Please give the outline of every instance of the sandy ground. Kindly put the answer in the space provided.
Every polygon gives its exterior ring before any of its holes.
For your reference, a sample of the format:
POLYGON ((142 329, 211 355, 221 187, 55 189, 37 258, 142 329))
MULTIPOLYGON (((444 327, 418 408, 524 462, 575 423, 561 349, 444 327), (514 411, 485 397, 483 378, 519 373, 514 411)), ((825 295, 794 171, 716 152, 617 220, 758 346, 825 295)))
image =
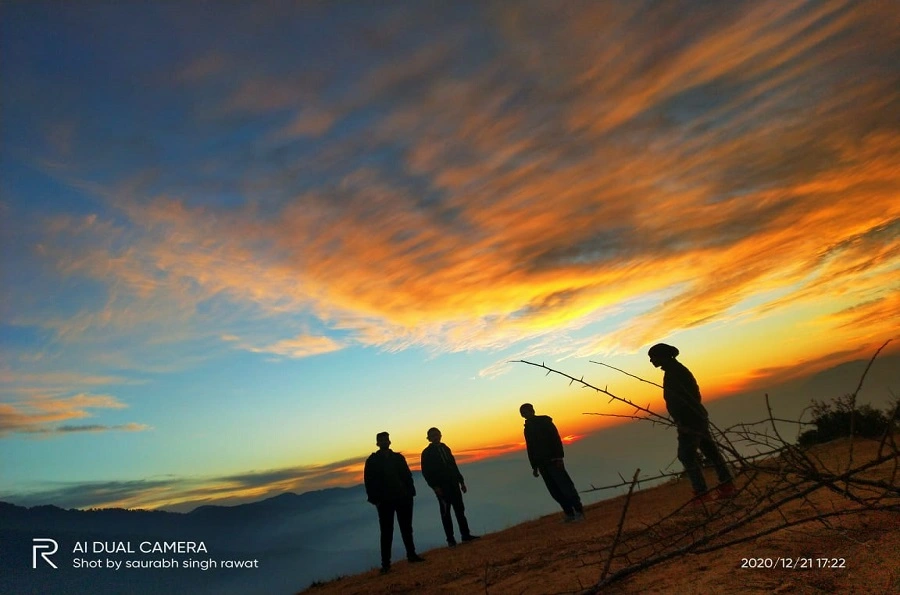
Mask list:
MULTIPOLYGON (((700 554, 685 554, 633 574, 604 587, 602 593, 796 593, 801 594, 830 593, 900 594, 900 513, 875 510, 779 530, 732 546, 700 554), (784 565, 783 559, 792 559, 796 568, 766 567, 784 565)), ((561 515, 551 515, 488 535, 473 543, 421 553, 428 561, 415 565, 396 561, 391 572, 383 577, 375 570, 313 586, 302 592, 314 595, 339 594, 464 593, 549 595, 580 592, 596 584, 608 558, 626 497, 622 496, 587 507, 587 519, 580 523, 561 523, 561 515)), ((747 510, 760 506, 760 496, 772 482, 771 476, 739 477, 738 487, 752 484, 731 501, 714 502, 707 508, 690 506, 679 510, 690 497, 690 488, 684 479, 632 494, 617 553, 630 551, 630 564, 645 561, 664 545, 684 545, 740 518, 747 510), (675 543, 675 537, 691 527, 697 528, 686 542, 675 543)), ((728 533, 725 539, 757 535, 761 531, 813 513, 844 510, 856 504, 834 491, 821 489, 804 501, 795 501, 770 514, 728 533)), ((848 440, 817 447, 815 452, 830 469, 846 469, 848 440)), ((874 457, 877 443, 857 440, 854 444, 854 464, 874 457)), ((872 479, 890 481, 897 459, 865 473, 872 479)), ((629 564, 619 557, 612 562, 610 573, 629 564)))

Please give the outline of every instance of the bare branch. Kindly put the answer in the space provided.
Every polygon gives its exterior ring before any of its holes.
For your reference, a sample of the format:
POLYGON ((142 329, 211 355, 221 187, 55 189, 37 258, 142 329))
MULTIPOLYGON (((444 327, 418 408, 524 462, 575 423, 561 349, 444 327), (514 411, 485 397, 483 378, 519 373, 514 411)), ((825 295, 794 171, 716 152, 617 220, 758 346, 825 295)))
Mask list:
POLYGON ((630 501, 640 470, 638 467, 633 476, 632 481, 624 502, 622 513, 620 517, 615 537, 611 546, 608 558, 600 577, 599 583, 602 583, 609 571, 610 566, 615 555, 615 551, 622 533, 622 529, 629 505, 630 501))
POLYGON ((554 373, 569 379, 573 382, 579 382, 584 388, 589 388, 611 397, 611 400, 619 401, 647 414, 650 417, 654 418, 667 425, 672 425, 672 422, 667 418, 645 407, 640 406, 629 400, 618 396, 604 389, 598 387, 560 371, 547 367, 544 363, 539 364, 523 360, 516 360, 516 363, 521 363, 541 368, 547 370, 547 374, 554 373))
POLYGON ((663 386, 635 375, 623 370, 602 362, 597 361, 589 360, 591 364, 592 363, 604 366, 620 372, 628 376, 636 379, 642 382, 650 384, 658 387, 663 389, 663 386))

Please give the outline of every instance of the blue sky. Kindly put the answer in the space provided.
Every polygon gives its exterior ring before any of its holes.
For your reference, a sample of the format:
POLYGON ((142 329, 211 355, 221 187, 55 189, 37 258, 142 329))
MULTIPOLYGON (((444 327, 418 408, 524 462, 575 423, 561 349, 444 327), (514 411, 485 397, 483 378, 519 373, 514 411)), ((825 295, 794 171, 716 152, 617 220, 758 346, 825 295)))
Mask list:
MULTIPOLYGON (((653 378, 645 350, 660 339, 678 345, 709 400, 768 386, 868 355, 898 329, 900 61, 896 16, 887 4, 840 2, 606 2, 582 4, 429 2, 415 3, 5 3, 0 26, 3 77, 0 137, 0 215, 2 238, 0 354, 0 445, 4 461, 0 497, 13 501, 42 494, 54 504, 77 492, 79 505, 164 506, 189 501, 250 498, 359 481, 359 465, 380 430, 391 431, 396 449, 417 454, 429 426, 438 425, 469 460, 521 448, 520 402, 535 401, 580 436, 609 422, 582 414, 583 400, 508 360, 534 359, 605 379, 589 361, 596 358, 653 378)), ((661 402, 648 384, 626 396, 661 402)))

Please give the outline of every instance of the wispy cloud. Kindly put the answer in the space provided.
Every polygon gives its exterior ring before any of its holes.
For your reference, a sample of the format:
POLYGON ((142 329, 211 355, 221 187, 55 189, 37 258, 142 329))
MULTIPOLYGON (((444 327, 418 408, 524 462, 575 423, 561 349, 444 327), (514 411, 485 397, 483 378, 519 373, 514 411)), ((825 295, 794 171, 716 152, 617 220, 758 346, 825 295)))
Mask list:
MULTIPOLYGON (((353 18, 316 13, 341 32, 297 49, 310 24, 282 5, 252 21, 266 34, 265 50, 259 49, 241 8, 215 18, 231 22, 238 42, 200 45, 171 63, 177 128, 150 98, 126 98, 122 122, 146 122, 114 139, 87 120, 52 124, 48 152, 67 164, 65 181, 96 201, 96 211, 47 215, 34 255, 52 277, 77 286, 64 312, 41 302, 14 314, 17 323, 48 329, 57 341, 119 356, 140 346, 194 342, 297 359, 357 345, 392 350, 421 347, 437 352, 483 350, 555 357, 633 351, 660 337, 741 315, 759 320, 800 304, 827 304, 831 311, 814 319, 819 333, 848 340, 875 341, 896 318, 900 171, 900 131, 888 114, 900 113, 897 15, 885 3, 770 1, 709 6, 686 3, 603 2, 568 9, 542 2, 374 11, 353 18), (573 338, 591 324, 604 326, 603 337, 573 338), (628 318, 614 316, 636 301, 647 305, 628 318), (761 298, 787 286, 796 289, 767 302, 761 298)), ((481 374, 493 377, 503 368, 500 361, 481 374)), ((23 290, 16 304, 27 304, 32 292, 23 290)))
POLYGON ((3 394, 40 396, 42 394, 57 394, 70 390, 74 386, 93 387, 126 382, 126 378, 117 376, 60 371, 41 373, 23 372, 6 369, 0 369, 0 382, 3 394))
POLYGON ((525 449, 525 442, 516 442, 504 444, 488 446, 482 448, 454 451, 454 457, 459 464, 469 463, 514 452, 520 451, 525 449))
POLYGON ((141 431, 150 429, 148 425, 132 423, 111 426, 98 424, 76 425, 69 424, 55 425, 67 421, 92 417, 91 409, 122 409, 127 406, 111 395, 78 394, 66 397, 53 397, 36 395, 10 403, 0 403, 0 438, 15 433, 49 435, 79 432, 128 431, 141 431))
POLYGON ((53 433, 58 434, 90 432, 127 431, 132 432, 143 431, 153 429, 146 424, 128 423, 129 424, 111 425, 102 425, 98 424, 82 425, 65 425, 59 426, 53 429, 46 429, 34 430, 35 433, 53 433))
POLYGON ((235 342, 239 348, 256 353, 271 353, 277 355, 294 358, 300 358, 327 353, 340 350, 343 346, 337 341, 325 336, 302 335, 289 339, 284 339, 268 345, 254 346, 246 343, 234 336, 224 336, 223 339, 235 342))
POLYGON ((130 481, 52 483, 35 487, 32 491, 0 494, 0 499, 24 506, 32 506, 51 503, 64 508, 116 507, 131 508, 162 508, 185 511, 204 504, 230 505, 264 498, 286 492, 300 493, 316 489, 361 483, 365 456, 334 462, 329 464, 292 467, 211 477, 179 477, 171 476, 130 481))

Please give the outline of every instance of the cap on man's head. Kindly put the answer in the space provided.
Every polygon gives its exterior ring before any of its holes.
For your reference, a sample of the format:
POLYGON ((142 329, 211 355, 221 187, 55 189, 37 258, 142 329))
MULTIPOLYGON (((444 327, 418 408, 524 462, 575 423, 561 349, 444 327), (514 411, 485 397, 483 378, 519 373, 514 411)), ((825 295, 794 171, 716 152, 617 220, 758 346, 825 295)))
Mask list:
POLYGON ((383 439, 389 439, 389 433, 387 432, 380 432, 376 434, 376 442, 380 441, 383 439))
POLYGON ((679 351, 676 347, 663 343, 659 343, 652 346, 648 351, 648 356, 652 358, 674 358, 679 355, 679 351))
POLYGON ((527 412, 534 413, 534 408, 532 404, 528 403, 525 403, 520 406, 519 412, 520 410, 520 415, 524 415, 527 412))

